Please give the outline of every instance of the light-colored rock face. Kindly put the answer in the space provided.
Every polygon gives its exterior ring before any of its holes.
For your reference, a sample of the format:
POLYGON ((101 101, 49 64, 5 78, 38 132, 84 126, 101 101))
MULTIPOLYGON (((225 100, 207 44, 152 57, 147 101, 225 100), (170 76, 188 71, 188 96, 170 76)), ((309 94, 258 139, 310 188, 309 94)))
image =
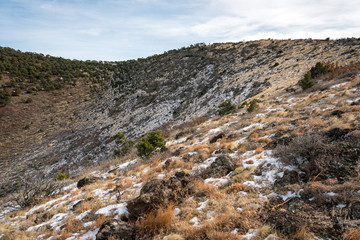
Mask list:
POLYGON ((114 73, 112 79, 108 79, 108 89, 86 102, 78 103, 77 119, 70 123, 59 126, 42 139, 34 143, 31 147, 31 151, 19 151, 13 161, 28 164, 41 161, 38 168, 49 174, 64 167, 72 171, 77 171, 83 166, 105 160, 112 156, 115 144, 111 137, 121 130, 128 138, 136 140, 149 130, 155 129, 166 124, 175 125, 199 116, 214 116, 220 103, 230 99, 235 104, 239 104, 246 99, 258 94, 258 98, 265 97, 277 91, 284 91, 285 88, 296 85, 303 75, 307 71, 318 61, 345 64, 359 60, 360 39, 347 39, 334 41, 316 40, 290 40, 286 41, 270 40, 197 46, 178 50, 173 50, 163 54, 136 61, 129 61, 126 66, 114 73))

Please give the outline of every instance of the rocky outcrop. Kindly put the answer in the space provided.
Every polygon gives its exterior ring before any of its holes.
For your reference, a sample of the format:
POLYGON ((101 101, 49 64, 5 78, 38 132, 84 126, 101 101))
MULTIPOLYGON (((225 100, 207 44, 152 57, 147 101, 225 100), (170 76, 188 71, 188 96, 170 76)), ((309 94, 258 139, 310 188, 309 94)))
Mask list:
POLYGON ((82 188, 83 186, 91 184, 97 181, 99 179, 96 177, 90 176, 92 177, 85 177, 79 180, 77 184, 77 188, 82 188))
POLYGON ((116 220, 112 219, 114 220, 105 221, 101 226, 97 234, 96 235, 96 240, 135 240, 136 238, 136 234, 137 228, 135 225, 131 225, 121 221, 116 220))
POLYGON ((146 183, 141 190, 140 195, 127 203, 127 207, 129 212, 129 219, 137 219, 147 213, 151 210, 156 208, 162 205, 166 205, 172 202, 177 203, 181 202, 190 194, 192 190, 192 186, 191 184, 192 178, 190 175, 183 172, 178 172, 173 176, 169 180, 153 179, 146 183))
POLYGON ((236 166, 235 165, 227 156, 223 155, 224 156, 217 157, 213 163, 204 171, 203 176, 203 177, 207 178, 208 177, 222 177, 235 170, 236 166))
POLYGON ((292 171, 286 170, 285 169, 283 176, 275 181, 275 187, 285 186, 286 185, 291 184, 295 184, 301 182, 301 180, 300 176, 298 172, 293 170, 292 171))

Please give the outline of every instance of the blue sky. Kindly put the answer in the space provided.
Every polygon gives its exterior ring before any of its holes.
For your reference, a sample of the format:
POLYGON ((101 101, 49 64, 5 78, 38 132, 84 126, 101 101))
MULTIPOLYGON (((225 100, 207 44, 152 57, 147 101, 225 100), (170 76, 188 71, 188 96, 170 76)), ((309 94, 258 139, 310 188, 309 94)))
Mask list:
POLYGON ((274 0, 270 1, 260 0, 139 0, 0 0, 0 46, 10 47, 24 51, 36 52, 73 59, 92 60, 124 60, 144 57, 196 43, 203 42, 207 43, 252 40, 272 38, 276 39, 301 38, 327 38, 360 37, 360 0, 274 0))

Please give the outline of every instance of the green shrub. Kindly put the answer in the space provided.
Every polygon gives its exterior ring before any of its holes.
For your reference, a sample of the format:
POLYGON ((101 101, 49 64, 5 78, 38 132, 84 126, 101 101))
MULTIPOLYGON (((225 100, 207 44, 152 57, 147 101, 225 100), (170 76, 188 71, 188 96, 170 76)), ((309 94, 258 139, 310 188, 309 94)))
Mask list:
POLYGON ((116 144, 120 145, 120 148, 114 150, 114 155, 119 156, 123 156, 130 152, 131 148, 133 147, 135 143, 132 141, 127 139, 123 133, 121 132, 119 132, 114 136, 116 144))
POLYGON ((259 100, 258 99, 254 99, 250 101, 249 106, 247 109, 248 112, 252 112, 256 109, 259 108, 259 103, 258 105, 259 100))
POLYGON ((304 78, 303 79, 299 81, 299 85, 301 86, 303 90, 305 90, 312 87, 314 85, 314 81, 311 78, 311 73, 309 70, 304 76, 304 78))
POLYGON ((10 98, 11 94, 9 90, 6 88, 2 89, 4 90, 0 90, 0 105, 6 105, 10 102, 10 98))
POLYGON ((162 136, 161 132, 159 131, 151 131, 149 132, 148 132, 147 136, 140 138, 139 141, 137 145, 138 154, 140 157, 144 157, 146 158, 150 157, 152 153, 156 151, 159 148, 165 147, 166 141, 162 136))
POLYGON ((303 90, 305 90, 312 87, 315 83, 312 79, 318 78, 319 77, 324 74, 332 72, 334 69, 332 65, 328 64, 324 64, 320 62, 317 62, 314 67, 313 67, 308 71, 305 74, 302 80, 299 81, 299 85, 301 86, 303 90))
POLYGON ((332 72, 332 66, 329 64, 324 64, 320 62, 317 62, 314 67, 313 66, 310 70, 312 80, 313 79, 318 77, 324 74, 332 72))
POLYGON ((242 109, 243 108, 248 105, 247 101, 244 101, 244 103, 243 101, 239 107, 240 108, 242 109))
POLYGON ((234 109, 235 111, 235 106, 233 105, 232 104, 230 100, 228 101, 226 101, 222 103, 218 106, 219 110, 218 109, 218 114, 222 116, 227 114, 233 111, 234 109))
POLYGON ((69 178, 70 176, 69 172, 65 173, 63 173, 59 171, 58 172, 58 173, 55 179, 57 181, 61 181, 69 178))

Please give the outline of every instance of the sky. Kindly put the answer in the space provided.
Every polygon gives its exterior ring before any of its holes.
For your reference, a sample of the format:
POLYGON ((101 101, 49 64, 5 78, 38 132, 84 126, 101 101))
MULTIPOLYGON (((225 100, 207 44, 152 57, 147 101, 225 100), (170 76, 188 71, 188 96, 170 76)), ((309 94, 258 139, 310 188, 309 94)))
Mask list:
POLYGON ((302 39, 311 38, 315 39, 356 37, 360 37, 360 0, 218 0, 0 0, 0 46, 13 48, 22 51, 42 53, 71 59, 115 61, 142 58, 198 43, 235 42, 263 39, 302 39))

